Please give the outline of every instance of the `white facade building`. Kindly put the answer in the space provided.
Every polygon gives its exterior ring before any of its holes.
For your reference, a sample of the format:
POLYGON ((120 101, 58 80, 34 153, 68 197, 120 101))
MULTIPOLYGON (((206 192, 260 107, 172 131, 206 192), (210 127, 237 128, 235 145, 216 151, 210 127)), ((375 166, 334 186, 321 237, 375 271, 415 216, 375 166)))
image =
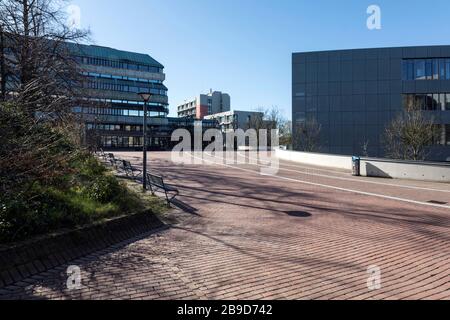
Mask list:
POLYGON ((178 117, 186 117, 198 119, 202 119, 206 116, 218 113, 225 112, 230 110, 231 100, 229 95, 225 93, 218 91, 214 91, 210 90, 209 94, 201 94, 195 98, 190 100, 186 100, 183 104, 179 105, 177 108, 178 117))

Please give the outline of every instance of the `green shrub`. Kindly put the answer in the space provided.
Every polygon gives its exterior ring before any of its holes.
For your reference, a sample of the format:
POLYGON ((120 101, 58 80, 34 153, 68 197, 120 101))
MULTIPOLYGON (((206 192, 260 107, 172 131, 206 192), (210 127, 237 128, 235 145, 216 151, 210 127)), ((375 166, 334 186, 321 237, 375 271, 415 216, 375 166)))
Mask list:
POLYGON ((12 194, 2 195, 0 199, 0 242, 5 243, 29 238, 35 235, 42 234, 64 228, 71 228, 89 223, 97 220, 140 209, 141 204, 137 202, 132 206, 124 205, 123 199, 131 195, 125 187, 121 185, 115 177, 106 172, 106 170, 94 157, 84 154, 80 158, 73 162, 67 174, 45 182, 37 181, 27 183, 16 187, 16 193, 12 194))
POLYGON ((121 186, 115 177, 109 176, 99 176, 88 186, 84 190, 87 197, 93 200, 97 201, 101 203, 107 203, 114 200, 123 190, 121 186))
POLYGON ((60 127, 57 123, 39 122, 29 118, 22 113, 19 107, 13 104, 0 104, 0 244, 27 239, 33 236, 50 232, 63 228, 72 228, 105 218, 139 211, 145 209, 148 203, 131 191, 105 168, 99 161, 76 144, 68 127, 60 127))

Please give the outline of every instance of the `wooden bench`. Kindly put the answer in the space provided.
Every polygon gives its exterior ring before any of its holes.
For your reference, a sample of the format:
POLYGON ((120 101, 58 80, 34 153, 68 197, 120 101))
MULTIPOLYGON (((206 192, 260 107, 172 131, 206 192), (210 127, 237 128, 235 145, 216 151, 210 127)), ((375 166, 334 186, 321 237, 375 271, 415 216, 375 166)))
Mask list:
POLYGON ((150 188, 151 191, 153 195, 155 195, 155 191, 160 190, 162 190, 165 194, 168 205, 170 206, 171 201, 176 197, 179 193, 178 189, 175 188, 167 185, 164 183, 164 179, 162 177, 148 173, 147 174, 147 184, 150 188), (172 193, 172 195, 169 199, 169 193, 172 193))
POLYGON ((123 160, 122 161, 122 168, 128 177, 130 176, 134 178, 135 178, 141 174, 142 174, 142 171, 140 169, 133 167, 131 163, 129 161, 123 160), (137 175, 136 173, 137 171, 137 175))

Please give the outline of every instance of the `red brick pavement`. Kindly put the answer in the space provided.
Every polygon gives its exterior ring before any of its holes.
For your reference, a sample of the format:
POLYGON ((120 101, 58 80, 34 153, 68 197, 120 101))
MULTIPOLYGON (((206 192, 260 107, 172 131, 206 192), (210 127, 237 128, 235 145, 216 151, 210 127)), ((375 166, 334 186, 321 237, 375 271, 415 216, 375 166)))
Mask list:
MULTIPOLYGON (((180 222, 171 229, 134 239, 70 263, 81 266, 83 289, 72 291, 65 289, 66 264, 1 290, 0 298, 109 299, 450 299, 449 268, 450 256, 449 209, 387 199, 301 183, 296 180, 319 184, 328 183, 327 178, 311 175, 320 171, 309 169, 302 173, 291 171, 280 171, 278 175, 291 180, 259 175, 255 166, 242 164, 238 167, 248 171, 217 165, 174 165, 166 153, 151 153, 151 170, 162 174, 181 191, 180 201, 193 208, 190 213, 176 213, 180 222), (367 267, 375 265, 381 269, 381 289, 372 291, 367 288, 367 267)), ((424 201, 429 197, 446 200, 450 193, 356 183, 343 180, 338 186, 383 194, 388 191, 396 197, 424 201)), ((447 185, 387 181, 431 189, 435 188, 450 189, 447 185)), ((138 154, 120 154, 138 162, 138 154)), ((344 178, 348 174, 334 173, 344 178)))

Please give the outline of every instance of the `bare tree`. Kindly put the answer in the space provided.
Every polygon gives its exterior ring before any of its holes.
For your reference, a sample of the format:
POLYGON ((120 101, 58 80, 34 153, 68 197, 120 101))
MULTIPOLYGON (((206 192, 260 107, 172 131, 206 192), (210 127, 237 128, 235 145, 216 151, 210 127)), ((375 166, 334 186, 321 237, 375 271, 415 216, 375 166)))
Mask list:
POLYGON ((427 153, 427 148, 438 136, 438 131, 433 119, 425 116, 422 110, 410 108, 396 117, 386 128, 383 138, 386 150, 388 156, 395 159, 412 160, 425 160, 427 153))
MULTIPOLYGON (((254 129, 258 132, 261 130, 267 130, 267 142, 270 146, 271 142, 271 134, 272 130, 280 129, 280 127, 283 123, 283 119, 279 110, 275 105, 270 108, 265 108, 261 107, 256 110, 261 114, 252 116, 247 124, 247 129, 254 129)), ((258 133, 258 144, 260 143, 260 137, 258 133)))
POLYGON ((77 145, 80 141, 77 137, 80 131, 79 124, 72 120, 72 107, 77 103, 80 73, 76 60, 73 58, 71 46, 75 46, 77 41, 84 40, 89 34, 85 31, 71 29, 65 25, 67 20, 64 9, 64 1, 54 0, 0 0, 0 56, 2 100, 0 106, 0 190, 4 196, 8 192, 17 197, 35 182, 45 183, 54 177, 63 175, 71 170, 69 163, 78 153, 77 145), (48 121, 40 121, 44 115, 48 121))
POLYGON ((0 21, 0 82, 0 101, 5 101, 6 95, 6 81, 7 73, 5 59, 5 40, 2 23, 0 21))
POLYGON ((71 53, 71 47, 77 42, 86 39, 88 35, 87 31, 70 28, 66 25, 67 17, 63 9, 66 2, 62 0, 1 0, 0 5, 0 23, 2 39, 1 45, 2 58, 2 95, 6 96, 5 90, 11 89, 14 99, 20 103, 25 113, 34 118, 37 112, 52 113, 61 116, 68 113, 73 102, 78 93, 80 79, 78 66, 71 53), (6 86, 6 78, 9 82, 6 86))
POLYGON ((259 113, 260 114, 255 114, 251 116, 244 129, 254 129, 258 132, 262 129, 266 129, 265 126, 265 116, 267 111, 261 108, 259 108, 255 111, 259 113))
POLYGON ((362 155, 365 157, 369 157, 369 140, 366 140, 362 145, 362 155))
POLYGON ((267 108, 259 107, 256 111, 260 113, 260 116, 256 115, 251 117, 246 127, 254 129, 258 131, 262 129, 270 130, 275 129, 279 129, 281 124, 283 124, 283 120, 281 114, 277 106, 272 106, 271 108, 267 108))
POLYGON ((293 139, 294 149, 306 152, 315 152, 319 151, 320 147, 320 140, 321 126, 316 119, 310 119, 304 122, 293 125, 293 139))
POLYGON ((283 120, 280 125, 279 128, 280 141, 280 145, 283 145, 288 147, 292 146, 292 122, 290 121, 285 121, 283 120))

